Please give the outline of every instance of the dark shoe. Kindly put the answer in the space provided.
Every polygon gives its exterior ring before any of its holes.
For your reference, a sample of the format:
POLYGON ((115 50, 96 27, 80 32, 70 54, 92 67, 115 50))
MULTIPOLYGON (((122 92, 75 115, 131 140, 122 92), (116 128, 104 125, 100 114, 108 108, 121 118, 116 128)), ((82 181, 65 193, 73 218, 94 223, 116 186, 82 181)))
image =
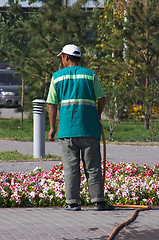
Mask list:
POLYGON ((80 211, 81 209, 81 207, 77 204, 68 204, 70 205, 66 205, 64 208, 64 210, 76 211, 80 211))
POLYGON ((97 202, 94 208, 95 211, 104 211, 109 210, 107 211, 113 210, 116 208, 114 206, 103 201, 101 202, 97 202))

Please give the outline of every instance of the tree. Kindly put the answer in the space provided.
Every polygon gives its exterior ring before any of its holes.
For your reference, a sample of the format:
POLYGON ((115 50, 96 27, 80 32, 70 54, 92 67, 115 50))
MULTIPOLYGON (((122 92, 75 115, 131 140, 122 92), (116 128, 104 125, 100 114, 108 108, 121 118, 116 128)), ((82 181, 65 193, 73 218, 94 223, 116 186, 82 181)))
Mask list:
MULTIPOLYGON (((25 105, 28 109, 32 109, 31 105, 33 99, 38 98, 46 99, 52 73, 58 70, 60 61, 57 60, 57 55, 61 50, 62 46, 69 43, 73 43, 78 45, 83 51, 86 41, 88 32, 90 31, 89 24, 90 26, 90 15, 80 7, 80 6, 88 1, 77 1, 72 7, 63 4, 63 0, 42 0, 42 7, 38 8, 29 8, 27 11, 21 7, 17 0, 16 3, 9 2, 10 6, 6 9, 7 13, 3 23, 1 39, 2 44, 1 49, 1 54, 5 55, 9 62, 12 62, 14 66, 20 74, 25 80, 25 84, 30 88, 25 98, 29 102, 25 105)), ((39 2, 35 0, 29 2, 39 2)))
MULTIPOLYGON (((114 1, 105 1, 104 8, 100 10, 97 28, 97 37, 95 47, 93 51, 92 59, 90 65, 92 68, 96 69, 101 80, 102 85, 106 96, 106 103, 105 112, 109 120, 110 135, 109 137, 110 141, 112 139, 112 135, 120 119, 126 115, 127 110, 132 103, 132 95, 129 90, 131 88, 130 79, 130 74, 126 71, 125 71, 123 55, 124 40, 123 35, 124 13, 124 5, 122 0, 117 2, 113 0, 114 1)), ((92 51, 90 55, 91 58, 92 51)))
POLYGON ((156 96, 157 92, 156 91, 159 87, 159 47, 157 43, 159 39, 159 32, 158 34, 159 26, 159 2, 156 0, 148 0, 142 1, 136 0, 128 6, 126 16, 127 20, 125 23, 125 29, 124 34, 126 41, 127 46, 126 55, 126 64, 127 68, 133 79, 136 87, 135 91, 138 96, 138 98, 145 108, 145 128, 149 130, 149 121, 152 116, 152 112, 153 108, 159 106, 158 98, 156 96))
POLYGON ((153 106, 158 107, 159 104, 158 99, 159 77, 159 47, 158 43, 159 37, 158 31, 159 21, 159 4, 157 0, 147 1, 137 0, 132 1, 118 0, 120 1, 112 0, 113 1, 106 0, 104 3, 104 9, 101 11, 99 19, 97 44, 96 44, 92 61, 94 61, 93 65, 100 71, 103 84, 107 98, 106 110, 109 118, 116 122, 116 113, 120 114, 120 110, 123 105, 125 109, 138 102, 142 103, 145 108, 145 127, 149 129, 149 121, 150 117, 153 117, 153 106))

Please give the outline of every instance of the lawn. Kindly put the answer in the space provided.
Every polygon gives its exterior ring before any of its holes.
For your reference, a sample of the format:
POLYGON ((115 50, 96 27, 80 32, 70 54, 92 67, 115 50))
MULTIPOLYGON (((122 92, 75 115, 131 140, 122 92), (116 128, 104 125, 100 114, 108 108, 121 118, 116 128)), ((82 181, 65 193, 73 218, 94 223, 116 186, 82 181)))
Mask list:
MULTIPOLYGON (((112 137, 111 142, 151 142, 150 131, 151 130, 145 130, 143 121, 137 120, 128 120, 126 121, 122 121, 117 125, 112 137)), ((105 133, 106 139, 109 140, 109 126, 108 121, 102 121, 103 128, 105 133)), ((159 135, 157 140, 158 141, 159 139, 159 135)))
MULTIPOLYGON (((144 129, 144 123, 141 121, 130 120, 126 121, 121 121, 117 126, 112 138, 111 142, 145 142, 149 143, 151 142, 150 131, 144 129)), ((33 120, 31 119, 24 119, 24 120, 23 124, 20 123, 20 119, 0 119, 0 139, 23 141, 33 141, 33 120)), ((107 143, 109 143, 109 124, 107 120, 102 120, 102 123, 107 143)), ((50 127, 49 122, 46 122, 45 127, 45 140, 48 141, 48 134, 50 127)), ((157 141, 159 141, 159 137, 158 135, 157 141)), ((57 138, 57 135, 54 137, 57 138)))
MULTIPOLYGON (((0 139, 9 140, 26 141, 33 141, 33 119, 24 119, 23 124, 21 124, 20 119, 0 119, 0 139)), ((47 136, 49 131, 49 123, 46 123, 45 128, 45 138, 47 142, 48 138, 47 136)))
MULTIPOLYGON (((15 151, 10 151, 0 152, 0 161, 37 161, 38 159, 33 158, 33 155, 23 154, 19 153, 16 149, 15 151)), ((61 160, 61 157, 59 156, 48 154, 46 154, 44 159, 42 160, 61 160)))

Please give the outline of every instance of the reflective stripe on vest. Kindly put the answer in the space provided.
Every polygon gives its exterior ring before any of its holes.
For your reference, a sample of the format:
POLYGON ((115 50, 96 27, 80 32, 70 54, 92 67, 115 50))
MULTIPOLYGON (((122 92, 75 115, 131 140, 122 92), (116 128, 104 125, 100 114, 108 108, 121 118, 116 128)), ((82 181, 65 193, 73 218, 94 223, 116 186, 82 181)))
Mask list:
POLYGON ((85 74, 79 74, 77 75, 69 75, 61 76, 55 79, 54 82, 56 83, 64 80, 71 79, 86 79, 94 81, 92 80, 94 80, 94 76, 92 76, 85 74))
POLYGON ((62 100, 60 103, 61 106, 74 105, 85 105, 94 106, 95 108, 96 104, 95 101, 88 99, 69 99, 67 100, 62 100))

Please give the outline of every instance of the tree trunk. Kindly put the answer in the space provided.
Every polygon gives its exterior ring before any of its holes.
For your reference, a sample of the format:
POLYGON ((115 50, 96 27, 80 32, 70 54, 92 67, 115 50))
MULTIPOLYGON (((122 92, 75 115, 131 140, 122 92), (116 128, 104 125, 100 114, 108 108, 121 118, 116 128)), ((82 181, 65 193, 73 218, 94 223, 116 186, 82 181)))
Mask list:
POLYGON ((67 9, 68 0, 65 0, 65 6, 67 9))
MULTIPOLYGON (((148 131, 149 127, 150 113, 149 108, 145 106, 145 124, 144 122, 145 129, 147 129, 148 131)), ((146 91, 148 89, 149 85, 149 79, 147 75, 146 80, 146 91)))
POLYGON ((150 119, 150 113, 148 107, 145 107, 145 120, 144 125, 146 130, 147 129, 148 131, 149 127, 150 123, 149 125, 150 119))
POLYGON ((23 113, 24 109, 23 111, 24 103, 24 78, 22 78, 22 93, 21 106, 21 125, 23 122, 23 113))

